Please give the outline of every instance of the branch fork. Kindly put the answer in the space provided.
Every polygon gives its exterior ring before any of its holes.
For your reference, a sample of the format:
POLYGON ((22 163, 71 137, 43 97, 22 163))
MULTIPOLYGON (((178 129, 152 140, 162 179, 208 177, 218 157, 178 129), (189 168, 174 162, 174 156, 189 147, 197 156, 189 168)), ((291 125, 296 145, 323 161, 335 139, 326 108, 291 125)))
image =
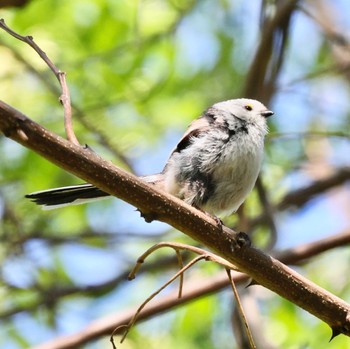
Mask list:
POLYGON ((4 19, 2 17, 0 20, 0 28, 2 29, 15 38, 27 44, 34 49, 34 51, 38 54, 51 70, 55 75, 60 84, 61 88, 61 95, 59 98, 59 100, 63 106, 64 112, 64 122, 67 139, 74 144, 79 145, 79 142, 74 132, 72 122, 72 109, 71 105, 69 89, 66 80, 66 73, 58 69, 55 65, 49 58, 45 52, 36 44, 32 36, 23 36, 17 33, 7 26, 4 19))
POLYGON ((216 254, 203 250, 203 249, 185 244, 173 242, 161 242, 153 246, 140 256, 131 272, 129 274, 128 279, 133 280, 147 257, 154 253, 156 250, 167 247, 174 249, 178 260, 179 271, 176 273, 165 283, 157 290, 148 297, 138 308, 130 320, 128 324, 116 327, 112 333, 110 340, 114 349, 117 349, 114 340, 114 335, 118 332, 125 328, 124 332, 119 343, 123 343, 132 326, 136 323, 138 317, 146 305, 156 296, 176 279, 180 277, 180 281, 178 294, 178 298, 182 298, 182 293, 184 272, 189 269, 201 260, 210 261, 214 262, 224 267, 226 271, 235 297, 238 305, 240 314, 246 330, 251 349, 255 349, 256 347, 248 324, 244 312, 237 290, 231 275, 231 270, 239 271, 237 267, 216 254), (187 251, 199 255, 192 260, 184 266, 181 251, 187 251))

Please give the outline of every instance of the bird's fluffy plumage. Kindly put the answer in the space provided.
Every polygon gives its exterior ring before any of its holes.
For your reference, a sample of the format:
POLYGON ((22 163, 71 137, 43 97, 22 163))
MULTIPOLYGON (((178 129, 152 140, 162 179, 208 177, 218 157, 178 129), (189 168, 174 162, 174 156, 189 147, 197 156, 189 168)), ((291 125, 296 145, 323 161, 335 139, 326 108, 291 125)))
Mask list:
POLYGON ((226 101, 215 104, 210 108, 198 119, 193 122, 179 144, 185 143, 186 147, 177 147, 170 157, 164 170, 165 186, 166 191, 181 198, 186 202, 213 214, 226 215, 237 210, 252 189, 258 176, 263 155, 263 144, 267 129, 265 117, 261 114, 269 111, 259 101, 244 99, 226 101))
MULTIPOLYGON (((252 189, 258 176, 263 156, 264 138, 267 132, 266 118, 274 114, 261 103, 255 100, 247 99, 234 99, 214 104, 204 112, 201 117, 193 121, 170 156, 161 174, 142 177, 145 181, 159 186, 166 191, 182 199, 189 204, 213 214, 226 215, 237 210, 252 189)), ((49 208, 70 204, 78 204, 98 198, 105 198, 108 194, 89 184, 77 186, 58 188, 30 194, 26 196, 35 202, 49 208)))

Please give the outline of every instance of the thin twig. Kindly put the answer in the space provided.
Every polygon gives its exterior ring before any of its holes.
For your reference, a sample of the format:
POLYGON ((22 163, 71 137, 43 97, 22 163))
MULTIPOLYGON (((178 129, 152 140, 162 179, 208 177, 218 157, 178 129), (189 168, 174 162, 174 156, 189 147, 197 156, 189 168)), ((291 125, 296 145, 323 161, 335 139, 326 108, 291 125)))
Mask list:
POLYGON ((59 70, 55 65, 49 58, 45 52, 36 44, 32 36, 23 36, 17 33, 7 26, 4 19, 2 17, 0 20, 0 27, 9 34, 15 38, 27 44, 34 49, 34 50, 47 65, 54 74, 59 82, 61 87, 61 95, 59 98, 60 103, 63 105, 64 111, 64 123, 67 139, 74 144, 79 145, 78 140, 73 130, 72 121, 72 110, 71 106, 69 89, 66 80, 66 73, 59 70))
MULTIPOLYGON (((238 270, 234 265, 229 263, 222 258, 214 254, 199 248, 192 246, 180 243, 170 242, 161 242, 156 244, 151 247, 139 257, 134 267, 129 274, 128 279, 133 280, 136 276, 136 275, 140 268, 146 258, 158 249, 165 247, 169 247, 175 250, 177 256, 179 268, 182 269, 183 265, 182 254, 181 256, 180 250, 185 250, 201 255, 207 255, 210 260, 218 263, 222 265, 226 268, 234 270, 238 270)), ((183 284, 183 274, 181 274, 180 277, 179 289, 178 298, 181 298, 182 294, 183 284)))
MULTIPOLYGON (((180 270, 164 284, 156 291, 149 296, 139 307, 136 311, 134 315, 131 319, 126 327, 126 330, 123 335, 120 341, 121 344, 125 339, 130 329, 135 323, 139 315, 144 307, 156 296, 171 283, 188 269, 194 265, 194 264, 203 259, 207 260, 208 259, 208 255, 200 255, 195 258, 180 270)), ((111 336, 111 341, 113 344, 113 337, 115 333, 119 330, 120 330, 120 326, 116 328, 115 329, 111 336)))
POLYGON ((77 145, 79 145, 79 142, 74 132, 72 122, 72 110, 69 91, 68 86, 66 82, 66 76, 65 72, 60 71, 59 74, 59 79, 62 90, 62 93, 59 99, 64 109, 64 125, 66 133, 67 139, 77 145))
POLYGON ((110 341, 112 344, 113 349, 117 349, 117 348, 114 341, 114 337, 115 333, 123 328, 126 328, 127 331, 128 325, 121 325, 117 327, 116 327, 112 334, 110 338, 110 341))
POLYGON ((226 269, 226 272, 236 300, 240 316, 246 330, 246 332, 250 346, 251 349, 256 349, 256 345, 255 345, 251 330, 248 323, 242 304, 240 300, 239 294, 235 285, 235 283, 232 277, 230 269, 226 269))
MULTIPOLYGON (((136 311, 134 315, 126 326, 126 329, 121 339, 120 344, 124 341, 130 329, 135 323, 139 315, 144 307, 157 295, 177 278, 180 277, 180 287, 178 295, 178 299, 182 296, 183 276, 184 272, 199 261, 203 259, 215 262, 224 266, 226 270, 237 270, 236 267, 222 258, 214 254, 199 248, 181 243, 169 242, 161 242, 151 247, 144 253, 138 259, 128 278, 130 280, 134 279, 145 259, 158 249, 165 247, 173 248, 176 252, 181 269, 155 292, 150 295, 141 305, 136 311), (183 266, 182 257, 179 250, 185 250, 193 252, 199 255, 185 266, 183 266)), ((113 338, 116 332, 120 330, 121 326, 117 326, 113 331, 110 340, 112 343, 114 349, 116 349, 113 338)))
MULTIPOLYGON (((175 250, 178 262, 179 269, 182 269, 184 267, 182 255, 178 249, 175 250)), ((184 280, 184 276, 183 272, 180 276, 179 285, 179 289, 178 296, 179 300, 182 296, 182 293, 184 280)))
POLYGON ((139 257, 134 267, 129 274, 128 279, 132 280, 136 277, 136 273, 137 273, 147 257, 157 250, 161 248, 168 247, 172 248, 175 250, 184 250, 192 252, 199 255, 207 255, 211 260, 220 264, 227 268, 234 270, 238 270, 235 266, 219 256, 218 256, 213 253, 209 252, 197 247, 185 244, 173 242, 161 242, 152 246, 139 257))
MULTIPOLYGON (((96 137, 97 142, 103 146, 115 156, 118 161, 122 163, 124 168, 134 173, 133 165, 132 165, 130 160, 123 154, 121 150, 116 147, 111 141, 104 130, 98 127, 93 123, 86 117, 86 112, 79 107, 73 102, 71 102, 72 110, 74 113, 75 119, 78 119, 85 128, 91 132, 93 132, 96 137)), ((27 61, 25 59, 15 48, 8 45, 2 40, 0 40, 0 44, 10 49, 15 58, 29 70, 33 74, 42 82, 43 82, 50 92, 51 94, 55 95, 60 92, 59 88, 54 84, 52 84, 50 80, 46 78, 48 77, 40 72, 27 61)))

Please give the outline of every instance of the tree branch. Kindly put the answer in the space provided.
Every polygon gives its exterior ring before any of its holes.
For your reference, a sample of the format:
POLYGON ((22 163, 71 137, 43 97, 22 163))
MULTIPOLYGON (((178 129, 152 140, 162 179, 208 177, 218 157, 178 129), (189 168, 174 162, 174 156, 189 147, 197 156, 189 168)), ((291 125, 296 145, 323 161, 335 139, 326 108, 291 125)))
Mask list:
POLYGON ((278 210, 284 210, 288 208, 299 208, 312 199, 317 195, 337 186, 341 185, 350 180, 350 167, 342 167, 328 177, 316 181, 309 185, 288 193, 284 197, 277 205, 276 208, 278 210))
MULTIPOLYGON (((289 1, 279 1, 275 2, 275 11, 274 16, 270 17, 271 11, 266 11, 266 7, 270 8, 270 3, 267 7, 267 2, 262 1, 261 22, 261 38, 252 63, 247 74, 246 82, 241 95, 256 99, 268 104, 275 91, 276 80, 281 69, 283 62, 291 19, 298 2, 298 0, 291 0, 289 1), (267 17, 264 12, 268 13, 267 17)), ((276 241, 277 231, 271 207, 266 190, 260 178, 257 179, 256 187, 258 195, 265 220, 270 230, 271 235, 268 248, 272 248, 276 241)), ((244 205, 242 205, 239 212, 244 218, 244 205)))
POLYGON ((272 257, 244 243, 235 232, 225 227, 218 226, 214 219, 174 197, 144 182, 140 179, 104 160, 97 155, 70 142, 47 130, 7 104, 0 100, 0 128, 4 135, 33 150, 53 163, 88 182, 93 184, 112 195, 116 196, 140 209, 143 214, 167 223, 208 247, 216 253, 235 265, 243 272, 252 277, 255 281, 306 310, 325 322, 332 328, 334 333, 341 333, 350 336, 350 305, 344 301, 319 287, 272 257))
MULTIPOLYGON (((158 300, 158 301, 148 305, 139 316, 138 321, 144 320, 161 313, 172 309, 177 306, 186 304, 190 301, 219 291, 230 285, 226 273, 222 272, 212 277, 198 280, 187 281, 183 296, 179 300, 176 289, 158 300)), ((38 346, 32 349, 74 349, 90 341, 98 338, 104 335, 110 335, 113 330, 117 327, 128 323, 135 312, 137 308, 134 308, 108 316, 92 322, 85 329, 73 334, 59 337, 38 346)), ((350 242, 350 230, 315 242, 305 244, 280 252, 278 255, 283 263, 296 264, 300 264, 301 262, 318 254, 336 247, 344 246, 350 242)), ((233 279, 235 283, 246 281, 248 276, 241 273, 233 273, 233 279)))
POLYGON ((66 74, 58 69, 55 65, 49 58, 45 52, 35 43, 32 36, 23 36, 17 33, 6 25, 5 21, 2 17, 0 20, 0 27, 12 36, 17 39, 29 45, 42 59, 47 65, 56 77, 60 84, 62 93, 59 99, 64 109, 64 122, 67 138, 68 140, 77 145, 79 145, 78 140, 75 135, 72 124, 72 111, 71 106, 69 89, 66 80, 66 74))
MULTIPOLYGON (((282 211, 292 209, 300 208, 306 204, 317 196, 324 193, 329 190, 342 185, 350 180, 350 167, 346 166, 338 169, 332 174, 328 177, 318 180, 304 187, 286 193, 284 197, 276 204, 271 207, 272 212, 282 211)), ((258 224, 269 224, 269 217, 264 211, 261 215, 251 219, 249 223, 252 227, 258 224)))

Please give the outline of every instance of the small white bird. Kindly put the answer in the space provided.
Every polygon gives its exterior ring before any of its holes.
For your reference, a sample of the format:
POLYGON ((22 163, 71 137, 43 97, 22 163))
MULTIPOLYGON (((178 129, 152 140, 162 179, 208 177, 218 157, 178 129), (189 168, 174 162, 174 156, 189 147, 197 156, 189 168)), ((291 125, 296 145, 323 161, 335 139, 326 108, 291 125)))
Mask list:
MULTIPOLYGON (((267 133, 266 118, 274 114, 258 101, 249 99, 234 99, 217 103, 210 107, 197 119, 193 121, 171 154, 162 172, 158 174, 141 177, 145 181, 155 184, 174 196, 182 199, 187 203, 211 214, 224 216, 236 211, 253 188, 259 173, 263 156, 264 138, 267 133)), ((109 196, 110 195, 90 184, 84 184, 46 190, 26 195, 31 200, 47 209, 79 204, 109 196)))

